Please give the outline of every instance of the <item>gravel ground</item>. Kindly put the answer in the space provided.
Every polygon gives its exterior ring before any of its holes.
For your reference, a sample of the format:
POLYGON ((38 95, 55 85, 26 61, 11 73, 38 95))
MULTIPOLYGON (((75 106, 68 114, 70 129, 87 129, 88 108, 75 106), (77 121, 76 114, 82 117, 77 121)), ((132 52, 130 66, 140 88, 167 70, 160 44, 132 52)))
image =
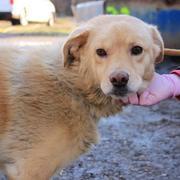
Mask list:
MULTIPOLYGON (((52 178, 54 180, 142 180, 180 180, 180 101, 173 99, 159 103, 160 104, 149 107, 127 106, 129 107, 124 108, 123 112, 116 116, 100 120, 99 129, 101 135, 101 139, 98 145, 95 145, 88 154, 81 156, 79 159, 52 178)), ((14 37, 8 38, 4 37, 0 39, 2 45, 10 44, 24 46, 49 45, 57 40, 59 41, 59 38, 39 37, 41 38, 33 37, 14 37)), ((160 72, 167 72, 176 65, 180 65, 180 60, 168 60, 156 69, 160 72)), ((3 178, 0 174, 0 180, 3 178)))
POLYGON ((107 119, 102 119, 99 125, 99 128, 101 136, 101 140, 99 144, 93 147, 93 148, 88 154, 84 155, 70 166, 52 179, 55 180, 127 180, 139 180, 143 179, 148 180, 176 180, 180 179, 180 102, 173 100, 168 100, 151 107, 146 107, 130 106, 126 107, 122 113, 114 117, 111 117, 107 119))

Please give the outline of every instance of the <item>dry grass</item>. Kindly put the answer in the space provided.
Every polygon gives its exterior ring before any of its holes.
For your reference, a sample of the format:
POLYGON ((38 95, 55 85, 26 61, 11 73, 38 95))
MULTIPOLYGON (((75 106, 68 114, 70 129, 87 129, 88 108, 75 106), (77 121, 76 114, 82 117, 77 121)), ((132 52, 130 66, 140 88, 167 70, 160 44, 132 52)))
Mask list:
POLYGON ((23 26, 19 25, 12 26, 10 21, 0 21, 0 34, 29 34, 46 35, 61 34, 65 34, 65 35, 70 33, 76 26, 76 24, 73 18, 69 18, 69 17, 67 18, 58 18, 56 19, 56 23, 51 27, 46 24, 32 23, 28 24, 27 26, 23 26))

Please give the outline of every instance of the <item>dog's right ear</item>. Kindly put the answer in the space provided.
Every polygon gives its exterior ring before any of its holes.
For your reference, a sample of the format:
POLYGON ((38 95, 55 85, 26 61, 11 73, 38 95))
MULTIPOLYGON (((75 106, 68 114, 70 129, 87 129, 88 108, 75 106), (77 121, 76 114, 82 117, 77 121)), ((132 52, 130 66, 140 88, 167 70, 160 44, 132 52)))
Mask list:
POLYGON ((84 46, 87 41, 89 35, 90 29, 88 26, 82 26, 73 31, 69 36, 63 46, 63 56, 64 66, 67 67, 68 67, 77 62, 80 61, 80 52, 79 54, 80 48, 82 48, 84 46))
POLYGON ((155 57, 155 62, 156 64, 162 62, 164 57, 164 43, 161 35, 157 28, 157 27, 150 25, 149 25, 151 32, 153 40, 154 51, 155 57))

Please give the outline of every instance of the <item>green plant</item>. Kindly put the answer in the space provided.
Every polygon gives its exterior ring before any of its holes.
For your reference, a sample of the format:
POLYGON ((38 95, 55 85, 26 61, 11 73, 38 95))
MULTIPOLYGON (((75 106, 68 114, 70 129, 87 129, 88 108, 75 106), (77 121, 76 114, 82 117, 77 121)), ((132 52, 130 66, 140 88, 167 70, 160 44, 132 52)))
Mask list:
POLYGON ((109 14, 115 15, 119 14, 123 14, 130 15, 130 10, 127 6, 123 6, 118 9, 114 6, 112 5, 110 5, 106 7, 106 13, 109 14))

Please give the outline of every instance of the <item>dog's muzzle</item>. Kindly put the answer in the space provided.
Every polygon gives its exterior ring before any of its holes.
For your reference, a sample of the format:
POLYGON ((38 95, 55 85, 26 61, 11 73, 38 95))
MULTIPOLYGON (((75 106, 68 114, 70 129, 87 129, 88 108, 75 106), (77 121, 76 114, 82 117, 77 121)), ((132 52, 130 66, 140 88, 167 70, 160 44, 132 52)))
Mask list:
POLYGON ((116 96, 124 96, 128 93, 128 89, 127 85, 129 80, 129 74, 123 71, 119 71, 121 72, 115 72, 110 75, 109 79, 113 87, 111 94, 115 95, 116 96))

